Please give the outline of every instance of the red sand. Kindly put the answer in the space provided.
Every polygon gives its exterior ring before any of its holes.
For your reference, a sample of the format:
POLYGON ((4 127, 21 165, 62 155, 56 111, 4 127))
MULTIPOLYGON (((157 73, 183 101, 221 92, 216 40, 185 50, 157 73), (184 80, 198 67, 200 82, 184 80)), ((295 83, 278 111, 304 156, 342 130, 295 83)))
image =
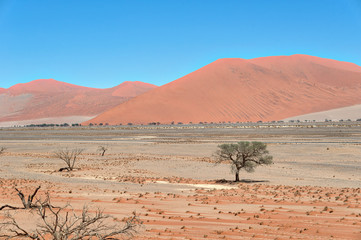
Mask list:
MULTIPOLYGON (((44 198, 45 191, 49 191, 54 205, 59 206, 69 203, 79 212, 83 204, 96 208, 99 207, 109 214, 119 219, 129 216, 134 209, 143 223, 143 226, 135 236, 135 239, 270 239, 318 239, 322 240, 331 239, 345 239, 355 240, 361 237, 360 189, 345 188, 297 187, 280 185, 246 184, 238 184, 236 189, 226 190, 209 190, 201 189, 178 193, 146 192, 141 193, 125 191, 121 192, 110 189, 101 190, 95 187, 73 186, 67 185, 61 186, 53 183, 22 180, 7 180, 1 179, 1 204, 10 203, 19 207, 20 202, 12 186, 21 186, 21 190, 26 194, 32 193, 36 186, 41 184, 42 188, 39 192, 38 197, 44 198)), ((4 213, 0 212, 0 219, 4 213)), ((23 210, 20 214, 27 213, 23 210)), ((22 227, 29 228, 23 224, 22 227)))
POLYGON ((278 120, 294 116, 348 106, 361 103, 361 67, 354 64, 304 55, 294 55, 290 56, 267 57, 248 60, 235 58, 231 59, 220 59, 198 70, 170 83, 148 92, 107 111, 84 124, 106 122, 115 125, 122 123, 146 124, 152 122, 169 123, 173 121, 187 123, 230 121, 234 122, 241 121, 267 121, 278 120))
POLYGON ((69 116, 75 115, 80 116, 94 116, 129 99, 156 87, 155 85, 139 82, 125 82, 115 87, 106 89, 99 89, 84 87, 57 81, 53 79, 40 79, 28 83, 18 84, 13 86, 8 89, 0 89, 0 93, 4 93, 5 101, 10 108, 0 110, 0 122, 9 121, 69 116), (23 95, 27 97, 22 98, 23 95))

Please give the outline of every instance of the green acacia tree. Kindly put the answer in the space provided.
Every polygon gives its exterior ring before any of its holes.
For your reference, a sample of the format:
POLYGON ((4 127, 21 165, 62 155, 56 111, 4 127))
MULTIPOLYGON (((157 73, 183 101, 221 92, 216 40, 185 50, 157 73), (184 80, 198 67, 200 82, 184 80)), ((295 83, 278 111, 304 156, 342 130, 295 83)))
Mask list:
POLYGON ((217 160, 217 163, 228 162, 231 164, 231 168, 235 175, 235 181, 239 183, 239 172, 242 168, 248 172, 253 172, 258 165, 268 165, 273 163, 271 154, 270 156, 266 144, 261 142, 253 142, 243 141, 236 144, 222 144, 217 147, 220 148, 216 151, 215 156, 217 160))

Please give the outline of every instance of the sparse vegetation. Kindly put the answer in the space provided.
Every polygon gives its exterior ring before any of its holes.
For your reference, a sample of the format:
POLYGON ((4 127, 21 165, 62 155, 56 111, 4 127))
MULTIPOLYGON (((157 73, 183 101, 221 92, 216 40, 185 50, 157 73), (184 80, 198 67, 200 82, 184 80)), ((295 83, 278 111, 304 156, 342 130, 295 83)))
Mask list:
POLYGON ((3 154, 6 149, 5 147, 0 147, 0 155, 3 154))
POLYGON ((18 195, 22 202, 23 206, 24 207, 15 207, 7 204, 0 207, 0 211, 6 208, 15 209, 29 209, 38 207, 39 201, 36 202, 38 203, 33 203, 34 198, 40 188, 40 186, 34 190, 33 194, 29 195, 26 201, 25 196, 21 191, 16 188, 14 189, 17 191, 18 195))
POLYGON ((101 156, 104 156, 106 151, 108 150, 108 147, 106 146, 102 146, 102 145, 98 147, 98 151, 101 152, 101 156))
MULTIPOLYGON (((25 127, 68 127, 71 126, 67 123, 59 124, 48 124, 44 123, 42 124, 33 124, 23 126, 25 127)), ((81 126, 81 124, 72 124, 72 126, 81 126)))
MULTIPOLYGON (((352 143, 344 144, 344 140, 358 132, 361 123, 349 124, 345 121, 342 125, 338 121, 332 123, 302 124, 284 124, 285 128, 278 127, 276 123, 271 124, 241 123, 245 126, 229 124, 225 125, 196 125, 150 127, 138 125, 134 127, 89 128, 67 129, 25 129, 3 130, 3 146, 9 147, 1 157, 4 166, 0 172, 0 186, 1 206, 7 203, 15 208, 6 207, 0 213, 0 231, 1 239, 30 239, 20 228, 32 235, 44 223, 35 206, 26 210, 13 186, 24 192, 24 203, 38 186, 42 186, 29 205, 41 204, 35 199, 44 196, 41 189, 51 192, 53 208, 56 212, 70 200, 70 204, 60 212, 59 219, 66 216, 67 211, 69 217, 82 215, 84 203, 90 204, 87 210, 90 219, 97 215, 97 205, 104 210, 102 214, 111 214, 111 218, 103 219, 107 226, 119 225, 118 229, 109 229, 108 233, 123 229, 122 217, 131 217, 131 210, 135 209, 147 226, 136 239, 179 238, 186 239, 208 237, 206 239, 259 236, 271 236, 274 240, 292 234, 293 238, 301 238, 306 236, 342 238, 347 227, 347 238, 356 240, 360 232, 360 189, 357 183, 359 178, 355 169, 348 171, 349 180, 331 168, 313 184, 312 165, 304 164, 304 158, 326 164, 336 156, 351 166, 357 166, 358 146, 352 143), (221 163, 221 170, 210 168, 214 162, 210 157, 205 157, 212 142, 227 143, 237 135, 242 138, 256 139, 267 144, 267 149, 280 161, 280 165, 254 177, 246 177, 240 171, 240 183, 234 182, 234 172, 226 179, 215 180, 229 171, 230 161, 221 163), (76 147, 90 149, 78 157, 74 167, 83 169, 77 172, 53 173, 66 164, 54 159, 54 151, 64 146, 64 141, 70 149, 76 147), (50 140, 39 143, 38 137, 29 138, 29 132, 50 140), (109 147, 102 158, 98 148, 102 145, 109 147), (337 144, 325 144, 329 139, 333 140, 340 139, 342 148, 337 144), (314 126, 321 131, 309 131, 308 126, 314 126), (24 236, 16 236, 14 232, 5 232, 11 229, 24 236), (315 144, 311 151, 307 151, 310 144, 315 144), (272 180, 270 184, 264 183, 264 179, 272 180), (11 139, 18 140, 19 144, 14 144, 11 139), (320 132, 325 133, 325 138, 319 136, 320 132), (350 154, 344 156, 345 148, 350 154), (177 211, 168 206, 177 206, 177 211), (195 232, 194 225, 195 221, 198 227, 195 232), (203 171, 191 171, 195 169, 203 169, 203 171), (125 141, 120 145, 111 145, 125 141), (4 218, 9 211, 9 216, 4 218)), ((54 216, 48 207, 42 206, 47 213, 46 219, 49 224, 54 216)), ((118 240, 128 236, 120 235, 111 237, 118 240)), ((48 233, 45 239, 57 239, 48 233)), ((221 149, 214 146, 213 151, 221 149)))
POLYGON ((114 219, 109 215, 104 214, 100 209, 96 210, 94 214, 90 213, 87 207, 83 207, 80 215, 68 204, 63 207, 54 207, 50 202, 50 198, 48 197, 45 202, 35 205, 35 216, 32 212, 33 220, 37 225, 35 229, 31 229, 21 225, 19 220, 15 216, 15 214, 7 213, 4 220, 0 224, 0 237, 7 239, 18 239, 20 238, 40 240, 47 239, 50 237, 55 240, 66 240, 70 239, 75 240, 81 240, 100 239, 104 240, 117 239, 124 235, 132 236, 133 234, 137 232, 137 228, 142 224, 135 212, 134 211, 132 216, 124 219, 125 225, 114 224, 114 219))
POLYGON ((273 157, 268 154, 267 145, 261 142, 253 142, 243 141, 236 144, 223 144, 218 146, 219 149, 216 151, 215 156, 217 160, 217 163, 230 162, 232 170, 235 174, 235 181, 239 183, 239 170, 244 169, 248 172, 253 172, 255 168, 259 165, 268 165, 273 163, 273 157))
POLYGON ((77 160, 77 158, 84 150, 85 149, 74 148, 76 149, 71 149, 65 148, 67 149, 61 149, 55 152, 55 156, 66 163, 67 167, 63 168, 60 168, 59 171, 63 171, 66 170, 70 171, 74 170, 74 167, 77 160))

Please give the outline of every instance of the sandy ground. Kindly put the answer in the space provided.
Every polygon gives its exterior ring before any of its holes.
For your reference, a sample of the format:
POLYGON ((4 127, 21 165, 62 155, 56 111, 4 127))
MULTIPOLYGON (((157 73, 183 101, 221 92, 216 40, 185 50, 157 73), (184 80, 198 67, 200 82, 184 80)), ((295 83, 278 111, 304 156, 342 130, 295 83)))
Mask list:
POLYGON ((15 185, 28 194, 41 184, 39 197, 49 192, 55 205, 70 203, 75 209, 81 209, 84 204, 100 208, 119 219, 129 215, 135 210, 144 224, 140 229, 135 239, 361 239, 361 159, 361 128, 356 122, 343 125, 317 125, 250 127, 230 125, 207 127, 203 126, 133 127, 75 128, 55 128, 33 129, 13 128, 0 130, 0 145, 8 148, 0 157, 1 204, 21 205, 14 189, 15 185), (274 165, 257 168, 255 173, 241 172, 242 183, 216 183, 218 179, 234 180, 228 164, 215 165, 212 156, 218 144, 235 142, 244 140, 266 142, 271 153, 274 157, 274 165), (54 157, 54 151, 64 148, 83 148, 84 152, 77 162, 78 169, 72 172, 57 172, 65 164, 54 157), (101 144, 109 149, 102 158, 97 150, 101 144))

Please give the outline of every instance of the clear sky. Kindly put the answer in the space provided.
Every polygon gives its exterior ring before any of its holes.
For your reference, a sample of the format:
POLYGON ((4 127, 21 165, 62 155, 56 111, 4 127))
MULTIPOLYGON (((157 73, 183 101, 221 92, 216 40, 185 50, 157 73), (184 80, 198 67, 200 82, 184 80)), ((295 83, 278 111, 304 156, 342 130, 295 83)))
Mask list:
POLYGON ((0 0, 0 87, 8 88, 12 85, 43 78, 50 78, 79 85, 102 88, 112 87, 124 81, 141 81, 161 85, 170 82, 220 58, 252 58, 276 55, 305 54, 351 62, 361 65, 361 0, 217 0, 165 0, 105 0, 0 0))

